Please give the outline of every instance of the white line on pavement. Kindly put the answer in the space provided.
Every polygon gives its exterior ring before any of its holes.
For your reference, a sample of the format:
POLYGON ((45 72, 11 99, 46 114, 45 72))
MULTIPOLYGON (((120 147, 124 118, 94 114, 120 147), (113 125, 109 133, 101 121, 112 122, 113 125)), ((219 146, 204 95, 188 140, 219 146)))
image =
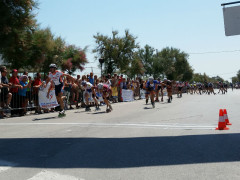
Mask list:
POLYGON ((179 128, 183 129, 192 128, 209 129, 213 129, 216 127, 212 125, 211 126, 209 125, 191 124, 175 124, 177 123, 171 124, 153 124, 135 123, 0 123, 0 126, 16 126, 37 125, 70 125, 83 126, 87 126, 106 127, 145 127, 152 127, 156 128, 157 127, 161 127, 166 129, 175 128, 179 128))
POLYGON ((73 176, 59 174, 54 172, 48 171, 41 171, 41 172, 37 174, 29 179, 27 180, 44 180, 42 179, 47 180, 67 180, 65 179, 70 180, 85 180, 81 178, 77 178, 73 176))

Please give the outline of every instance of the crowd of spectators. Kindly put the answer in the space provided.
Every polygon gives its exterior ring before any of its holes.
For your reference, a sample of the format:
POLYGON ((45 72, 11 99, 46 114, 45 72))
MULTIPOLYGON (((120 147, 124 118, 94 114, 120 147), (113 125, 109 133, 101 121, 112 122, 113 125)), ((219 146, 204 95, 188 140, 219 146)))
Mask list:
MULTIPOLYGON (((39 114, 51 112, 58 111, 58 107, 51 109, 41 109, 39 105, 39 90, 44 90, 45 88, 49 95, 49 91, 54 89, 54 84, 51 84, 51 81, 47 74, 44 78, 44 75, 40 73, 35 73, 33 77, 29 76, 27 71, 24 71, 20 74, 17 69, 13 69, 10 73, 5 66, 1 66, 0 69, 0 118, 5 117, 9 114, 13 117, 19 116, 23 116, 31 112, 35 112, 35 114, 39 114)), ((134 99, 141 99, 141 92, 144 93, 141 90, 145 89, 145 81, 138 77, 133 80, 124 75, 119 75, 115 73, 113 75, 109 74, 99 77, 91 72, 92 73, 83 76, 77 75, 76 78, 68 78, 66 77, 63 81, 64 83, 62 91, 64 99, 65 110, 68 109, 81 108, 85 107, 84 89, 81 82, 89 82, 96 88, 99 83, 103 83, 111 87, 112 93, 111 97, 109 97, 109 100, 114 103, 121 102, 123 101, 122 94, 122 90, 129 90, 133 91, 133 95, 134 99)), ((181 83, 173 81, 173 94, 178 93, 180 85, 184 88, 180 92, 188 92, 193 86, 193 89, 200 89, 204 90, 204 84, 201 86, 195 86, 186 82, 181 83)), ((156 98, 158 101, 159 90, 158 89, 156 98)), ((161 92, 163 98, 163 91, 159 91, 161 92)), ((237 88, 239 84, 234 87, 237 88)), ((233 84, 231 87, 234 88, 233 84)), ((160 82, 160 79, 157 80, 160 82)))
MULTIPOLYGON (((39 104, 38 93, 40 89, 46 87, 46 81, 49 81, 48 76, 44 77, 39 73, 34 74, 34 77, 29 76, 27 70, 20 74, 17 69, 14 69, 9 73, 6 67, 2 66, 0 69, 1 73, 0 92, 0 117, 5 117, 7 112, 11 113, 12 117, 27 115, 28 111, 33 111, 37 114, 47 113, 48 112, 57 110, 58 109, 40 109, 39 104)), ((121 94, 122 89, 128 90, 132 90, 135 98, 140 96, 140 87, 143 82, 139 77, 134 80, 132 80, 123 75, 114 74, 111 76, 110 74, 100 77, 91 72, 90 74, 81 76, 78 74, 75 80, 67 78, 64 79, 64 84, 62 92, 65 98, 65 109, 72 109, 76 108, 85 107, 83 95, 83 89, 81 85, 83 81, 90 82, 96 88, 98 83, 103 83, 108 84, 111 88, 113 93, 110 99, 114 103, 123 101, 121 94)))

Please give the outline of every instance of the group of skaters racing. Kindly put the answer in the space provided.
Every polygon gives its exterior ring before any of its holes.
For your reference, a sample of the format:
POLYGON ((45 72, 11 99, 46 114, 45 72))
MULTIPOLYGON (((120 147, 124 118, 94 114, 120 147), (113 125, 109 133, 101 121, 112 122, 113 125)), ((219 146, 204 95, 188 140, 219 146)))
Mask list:
MULTIPOLYGON (((161 94, 161 101, 163 101, 163 90, 166 89, 167 93, 168 100, 168 104, 172 102, 173 98, 172 96, 173 92, 177 94, 177 97, 181 98, 182 96, 183 91, 184 91, 188 94, 200 94, 200 95, 204 94, 204 93, 209 95, 212 94, 217 95, 214 91, 215 86, 213 83, 209 82, 209 83, 205 81, 204 83, 197 82, 194 82, 191 84, 188 82, 172 81, 165 78, 162 82, 160 78, 156 80, 152 77, 151 77, 146 81, 144 82, 143 87, 145 91, 146 104, 148 104, 149 98, 150 96, 151 103, 154 109, 155 107, 155 102, 159 102, 159 94, 161 94)), ((218 93, 222 92, 222 94, 228 93, 227 92, 228 87, 227 83, 226 83, 219 81, 217 84, 219 91, 218 93)))
MULTIPOLYGON (((122 89, 132 90, 135 98, 138 95, 141 100, 141 92, 145 92, 146 104, 148 104, 149 98, 154 109, 155 106, 155 102, 159 102, 159 98, 163 103, 164 92, 166 92, 168 97, 167 102, 171 103, 173 99, 172 95, 175 94, 180 98, 182 97, 182 93, 185 92, 188 94, 216 94, 213 90, 217 86, 210 82, 199 83, 201 82, 194 83, 175 81, 169 80, 165 78, 161 81, 161 78, 155 79, 151 76, 145 81, 140 78, 136 78, 136 80, 131 80, 122 75, 120 76, 115 73, 112 77, 110 74, 99 78, 91 72, 88 76, 83 75, 81 79, 79 75, 75 78, 58 70, 56 64, 51 64, 49 67, 49 74, 42 82, 40 73, 37 74, 33 81, 32 80, 25 71, 21 77, 18 76, 18 72, 15 68, 12 72, 12 77, 8 80, 6 77, 7 71, 5 67, 1 68, 1 73, 0 90, 2 89, 2 94, 0 91, 1 98, 1 107, 5 107, 10 108, 10 106, 14 108, 17 99, 20 97, 21 102, 19 106, 26 111, 26 106, 27 102, 30 98, 28 90, 32 88, 34 90, 30 93, 34 95, 33 101, 36 107, 36 112, 38 113, 42 112, 38 105, 38 90, 45 87, 48 97, 50 90, 55 90, 56 98, 59 104, 59 116, 65 115, 64 101, 66 97, 63 92, 65 91, 69 91, 71 95, 71 101, 75 103, 77 109, 79 106, 79 98, 84 106, 86 111, 91 111, 90 106, 95 106, 96 110, 100 110, 99 106, 101 103, 106 105, 106 112, 111 112, 113 109, 110 103, 110 98, 112 102, 122 101, 121 93, 122 89), (113 89, 118 93, 117 97, 112 98, 113 89), (99 102, 100 97, 101 101, 99 102)), ((218 82, 219 93, 222 92, 223 94, 227 93, 227 84, 222 82, 218 82)), ((70 103, 70 109, 72 109, 72 103, 70 103)))
POLYGON ((221 91, 223 95, 224 94, 227 93, 228 85, 227 83, 219 81, 215 86, 213 83, 209 82, 209 83, 205 81, 204 83, 199 83, 201 82, 195 83, 195 82, 191 84, 190 85, 187 81, 185 84, 185 85, 187 89, 187 95, 188 93, 193 94, 204 94, 204 93, 209 95, 212 94, 216 95, 215 91, 214 93, 214 88, 218 87, 217 88, 219 89, 218 93, 218 95, 221 91))
MULTIPOLYGON (((99 105, 99 103, 97 99, 101 96, 103 100, 106 105, 106 112, 109 112, 113 110, 113 109, 109 102, 108 97, 110 97, 112 93, 110 86, 106 83, 103 83, 103 81, 96 80, 96 82, 94 82, 93 73, 87 78, 83 77, 85 78, 80 79, 78 75, 79 78, 75 78, 69 75, 70 74, 65 74, 57 70, 57 68, 56 64, 52 64, 48 67, 50 67, 49 77, 53 82, 55 86, 55 94, 60 105, 60 112, 59 114, 60 116, 65 114, 64 107, 63 99, 65 98, 63 95, 62 90, 65 83, 68 85, 70 82, 70 86, 74 86, 75 85, 80 88, 83 92, 83 98, 85 102, 85 109, 86 111, 90 111, 90 104, 89 100, 92 99, 94 100, 94 105, 95 103, 96 110, 100 110, 99 105)), ((78 95, 78 93, 77 93, 73 95, 78 95)))

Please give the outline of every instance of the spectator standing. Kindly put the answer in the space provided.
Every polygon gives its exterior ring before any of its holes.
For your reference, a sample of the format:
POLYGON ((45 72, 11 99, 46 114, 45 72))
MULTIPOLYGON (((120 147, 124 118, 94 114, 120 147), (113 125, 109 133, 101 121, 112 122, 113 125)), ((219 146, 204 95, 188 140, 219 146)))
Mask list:
POLYGON ((41 74, 39 73, 37 73, 32 85, 33 85, 33 97, 35 108, 35 113, 42 114, 41 109, 39 106, 39 97, 38 95, 40 86, 42 85, 41 76, 41 74))
POLYGON ((10 105, 9 107, 12 98, 12 94, 9 91, 9 87, 10 89, 11 85, 8 81, 7 76, 7 71, 4 67, 2 70, 1 68, 1 76, 2 90, 0 98, 1 100, 1 104, 2 102, 1 106, 7 109, 10 109, 10 105))
POLYGON ((29 104, 27 103, 32 104, 31 102, 32 100, 31 86, 30 86, 32 82, 30 75, 29 78, 28 76, 28 72, 26 71, 24 71, 23 75, 26 75, 28 78, 27 79, 27 83, 30 84, 27 89, 26 92, 26 96, 25 100, 26 102, 24 103, 29 104))
POLYGON ((10 77, 9 81, 12 85, 11 89, 10 90, 10 91, 12 95, 11 107, 13 110, 11 111, 11 115, 14 116, 18 116, 20 112, 19 110, 20 106, 18 91, 18 90, 22 88, 22 87, 19 82, 18 76, 18 72, 17 69, 13 69, 12 72, 12 77, 10 77))
POLYGON ((26 102, 27 96, 27 88, 29 88, 31 84, 29 82, 28 84, 28 79, 27 75, 23 75, 20 79, 20 84, 22 87, 22 88, 18 90, 19 97, 20 101, 20 106, 23 110, 21 111, 20 116, 22 116, 26 114, 27 100, 26 102))
POLYGON ((93 86, 94 84, 94 80, 93 73, 91 71, 89 78, 88 76, 89 81, 93 86))
POLYGON ((94 87, 96 84, 98 79, 97 75, 94 75, 94 87))

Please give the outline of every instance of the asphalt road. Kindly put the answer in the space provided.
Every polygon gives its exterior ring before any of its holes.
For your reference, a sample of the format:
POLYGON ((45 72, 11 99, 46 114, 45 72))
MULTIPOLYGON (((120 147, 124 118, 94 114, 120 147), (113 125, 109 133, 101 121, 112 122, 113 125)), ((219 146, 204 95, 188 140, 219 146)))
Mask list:
POLYGON ((132 102, 112 104, 114 109, 111 113, 105 113, 105 107, 101 107, 101 111, 84 112, 84 109, 67 111, 67 117, 58 119, 57 113, 38 115, 32 115, 16 118, 0 119, 0 180, 51 180, 60 180, 64 179, 71 180, 127 180, 192 179, 240 179, 240 136, 239 132, 240 124, 239 120, 240 114, 240 90, 236 90, 225 95, 184 95, 182 99, 175 96, 171 104, 164 102, 156 103, 156 108, 152 109, 151 105, 145 105, 144 99, 132 102), (222 131, 216 130, 220 108, 226 108, 231 123, 230 130, 222 131))

